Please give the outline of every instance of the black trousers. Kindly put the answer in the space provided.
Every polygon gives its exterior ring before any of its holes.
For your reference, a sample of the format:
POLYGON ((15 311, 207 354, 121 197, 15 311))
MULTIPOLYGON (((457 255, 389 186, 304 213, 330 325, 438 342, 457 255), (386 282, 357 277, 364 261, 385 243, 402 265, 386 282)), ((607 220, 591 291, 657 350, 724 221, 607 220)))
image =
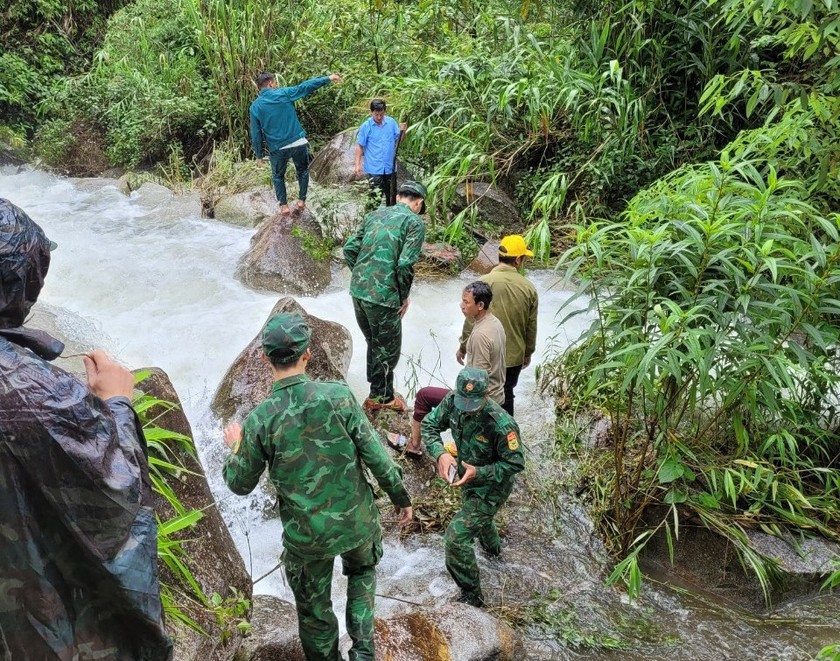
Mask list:
POLYGON ((370 195, 379 203, 384 196, 386 206, 395 206, 395 194, 392 194, 392 178, 396 176, 394 172, 393 174, 368 175, 368 180, 370 187, 370 195))
POLYGON ((514 400, 515 396, 513 391, 517 384, 523 365, 506 367, 506 372, 504 388, 504 402, 501 407, 512 416, 514 415, 514 400))

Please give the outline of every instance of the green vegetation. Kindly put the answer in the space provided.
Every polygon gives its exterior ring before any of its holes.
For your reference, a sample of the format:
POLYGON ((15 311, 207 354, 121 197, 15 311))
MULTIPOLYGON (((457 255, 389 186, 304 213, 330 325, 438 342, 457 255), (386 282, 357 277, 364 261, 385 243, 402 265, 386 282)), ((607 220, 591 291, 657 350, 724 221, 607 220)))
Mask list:
MULTIPOLYGON (((250 610, 250 601, 232 587, 232 594, 225 599, 216 593, 208 597, 197 582, 190 568, 192 562, 184 546, 184 533, 194 527, 203 516, 201 510, 187 510, 172 487, 169 481, 182 479, 185 475, 195 475, 182 465, 177 455, 185 455, 195 459, 195 449, 191 437, 161 427, 155 422, 162 416, 178 407, 174 404, 146 394, 140 394, 131 402, 141 421, 149 452, 149 468, 153 491, 166 502, 175 515, 163 521, 158 515, 158 558, 168 570, 161 582, 161 600, 167 617, 202 633, 206 633, 190 614, 200 610, 211 612, 220 628, 223 643, 227 641, 235 630, 245 633, 251 627, 245 618, 250 610)), ((135 382, 140 383, 151 375, 147 369, 135 373, 135 382)))
MULTIPOLYGON (((541 371, 546 383, 558 387, 566 413, 597 406, 611 421, 610 449, 587 453, 585 481, 600 525, 619 563, 611 580, 625 580, 634 595, 642 584, 637 554, 655 531, 678 543, 681 517, 689 513, 730 539, 768 591, 775 567, 749 545, 750 527, 778 535, 816 534, 839 539, 838 344, 840 228, 840 7, 837 0, 657 0, 611 4, 562 0, 369 0, 278 2, 271 0, 141 0, 109 3, 13 0, 0 21, 4 33, 0 72, 0 137, 15 144, 26 134, 43 160, 79 174, 109 166, 157 166, 163 177, 180 182, 196 175, 208 210, 220 194, 266 178, 249 160, 247 106, 256 93, 252 76, 269 68, 287 85, 335 70, 346 79, 299 103, 301 118, 316 145, 366 116, 370 97, 385 96, 392 115, 411 124, 400 155, 432 189, 430 235, 473 250, 472 229, 491 234, 471 207, 454 216, 448 209, 458 186, 490 181, 515 198, 539 257, 560 256, 560 268, 588 299, 595 321, 578 343, 541 371), (643 516, 654 505, 666 505, 670 514, 652 525, 643 516)), ((840 583, 837 571, 824 582, 827 590, 840 583)))

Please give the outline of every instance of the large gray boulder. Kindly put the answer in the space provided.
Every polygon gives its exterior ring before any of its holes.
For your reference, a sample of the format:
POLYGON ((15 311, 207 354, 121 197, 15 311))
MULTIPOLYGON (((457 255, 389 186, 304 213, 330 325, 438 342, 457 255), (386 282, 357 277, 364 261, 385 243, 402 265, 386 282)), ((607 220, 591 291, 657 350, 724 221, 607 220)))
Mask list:
MULTIPOLYGON (((186 471, 169 479, 170 486, 186 510, 200 510, 203 515, 195 526, 178 534, 185 552, 182 559, 205 596, 210 600, 216 593, 223 599, 251 599, 252 582, 218 509, 207 482, 202 464, 173 440, 170 444, 169 462, 182 466, 186 471)), ((182 598, 175 598, 186 614, 203 628, 207 635, 202 634, 171 617, 167 618, 167 627, 175 642, 174 658, 180 661, 227 661, 232 659, 241 641, 241 636, 232 618, 219 620, 214 612, 182 598)), ((171 410, 159 404, 148 410, 148 416, 157 426, 193 438, 189 422, 181 409, 178 396, 168 376, 159 368, 150 368, 150 375, 138 384, 139 391, 175 405, 171 410)), ((165 498, 155 493, 155 512, 163 522, 178 514, 165 498)), ((189 586, 182 585, 162 562, 161 581, 176 588, 172 593, 190 593, 189 586)))
POLYGON ((214 207, 213 216, 216 220, 236 225, 248 227, 255 227, 265 220, 278 212, 279 206, 272 189, 263 187, 229 195, 223 195, 216 203, 214 207))
MULTIPOLYGON (((262 358, 261 338, 262 328, 236 359, 223 378, 211 405, 212 411, 223 420, 242 419, 267 396, 271 389, 272 375, 270 367, 262 358)), ((268 317, 280 312, 297 312, 303 315, 312 329, 311 358, 306 372, 311 378, 325 380, 344 380, 352 357, 352 338, 348 330, 338 323, 323 320, 308 314, 292 297, 284 297, 277 302, 268 317)))
POLYGON ((295 606, 277 597, 268 595, 255 595, 253 601, 251 630, 235 656, 233 661, 306 661, 298 634, 298 621, 295 606))
POLYGON ((277 214, 265 220, 252 238, 249 251, 244 255, 236 271, 236 277, 244 284, 253 288, 288 294, 310 296, 319 294, 329 285, 331 278, 330 259, 316 259, 310 254, 313 245, 324 240, 317 218, 307 208, 303 212, 292 214, 277 214))
POLYGON ((503 234, 520 233, 524 232, 524 223, 512 199, 501 190, 490 184, 482 182, 472 182, 468 184, 460 184, 457 188, 454 198, 450 203, 450 210, 454 213, 458 213, 473 205, 476 209, 479 220, 493 227, 501 227, 503 234))
MULTIPOLYGON (((355 151, 357 128, 352 128, 344 131, 333 137, 329 143, 318 152, 310 165, 310 174, 315 181, 322 185, 346 185, 366 177, 357 177, 355 173, 355 151)), ((406 168, 398 161, 397 174, 398 184, 412 178, 406 168)))
POLYGON ((480 275, 488 274, 499 263, 498 258, 499 241, 486 241, 481 247, 477 255, 469 265, 468 269, 480 275))

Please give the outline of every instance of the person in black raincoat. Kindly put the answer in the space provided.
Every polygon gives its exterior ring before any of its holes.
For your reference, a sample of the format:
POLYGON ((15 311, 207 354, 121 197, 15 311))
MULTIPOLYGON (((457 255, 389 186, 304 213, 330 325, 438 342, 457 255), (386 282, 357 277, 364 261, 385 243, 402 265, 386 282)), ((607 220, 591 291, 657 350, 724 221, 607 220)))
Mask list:
POLYGON ((157 566, 157 528, 152 506, 145 441, 130 400, 133 390, 133 376, 98 350, 85 357, 87 384, 47 362, 60 354, 64 346, 46 334, 22 326, 41 289, 49 266, 51 242, 23 210, 0 198, 0 659, 19 661, 81 661, 91 659, 161 661, 171 658, 171 643, 163 626, 157 566))

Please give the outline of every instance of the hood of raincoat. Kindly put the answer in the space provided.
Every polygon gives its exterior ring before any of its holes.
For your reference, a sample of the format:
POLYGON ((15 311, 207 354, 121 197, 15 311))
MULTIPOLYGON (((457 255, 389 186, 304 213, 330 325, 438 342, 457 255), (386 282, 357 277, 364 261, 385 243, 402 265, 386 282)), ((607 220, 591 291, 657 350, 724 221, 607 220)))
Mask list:
POLYGON ((14 328, 22 325, 28 313, 41 291, 50 262, 50 243, 40 226, 36 223, 22 210, 7 200, 0 198, 0 328, 14 328))

